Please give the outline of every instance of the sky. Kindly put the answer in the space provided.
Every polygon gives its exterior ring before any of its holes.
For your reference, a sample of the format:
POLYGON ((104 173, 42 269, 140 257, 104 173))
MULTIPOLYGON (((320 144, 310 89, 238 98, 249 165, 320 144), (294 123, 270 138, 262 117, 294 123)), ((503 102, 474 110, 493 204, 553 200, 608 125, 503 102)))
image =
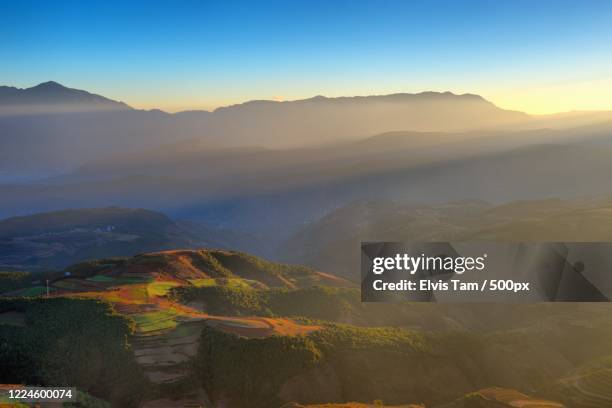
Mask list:
POLYGON ((392 1, 293 0, 277 1, 143 1, 0 1, 0 84, 26 88, 51 79, 73 88, 83 89, 125 102, 137 108, 158 108, 170 111, 208 109, 254 99, 292 100, 321 95, 330 97, 429 91, 442 91, 478 93, 501 107, 537 114, 577 110, 612 110, 612 1, 461 1, 392 1))

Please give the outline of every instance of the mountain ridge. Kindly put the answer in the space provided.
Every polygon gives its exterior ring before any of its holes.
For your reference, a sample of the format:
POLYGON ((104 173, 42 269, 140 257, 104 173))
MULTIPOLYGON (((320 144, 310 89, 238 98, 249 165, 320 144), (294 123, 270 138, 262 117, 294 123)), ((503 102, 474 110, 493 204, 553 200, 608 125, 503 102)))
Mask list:
MULTIPOLYGON (((330 97, 323 95, 316 95, 312 97, 288 100, 254 99, 217 107, 211 110, 201 109, 188 109, 175 112, 168 112, 160 108, 146 109, 134 108, 124 102, 111 99, 101 95, 80 89, 69 87, 55 81, 49 80, 30 87, 23 88, 7 85, 0 85, 0 105, 6 104, 2 97, 54 91, 66 94, 70 92, 74 94, 91 96, 98 100, 121 105, 127 109, 158 111, 174 115, 194 113, 213 113, 244 106, 284 104, 300 104, 316 102, 364 102, 370 100, 400 100, 424 98, 437 99, 447 99, 454 98, 484 102, 497 107, 494 103, 477 94, 469 93, 456 93, 449 91, 440 92, 436 91, 424 91, 412 93, 406 92, 400 92, 384 94, 342 96, 330 97)), ((512 112, 525 113, 515 110, 506 110, 512 112)))
POLYGON ((479 95, 470 93, 456 94, 449 91, 442 92, 430 91, 423 91, 415 93, 401 92, 386 94, 344 96, 330 97, 322 95, 317 95, 313 97, 287 100, 255 99, 233 104, 218 107, 212 110, 189 110, 176 112, 176 113, 191 112, 206 112, 211 113, 239 107, 258 105, 272 105, 277 104, 281 105, 298 104, 304 104, 316 102, 341 103, 352 102, 363 102, 375 100, 406 100, 422 98, 437 99, 451 99, 453 98, 483 102, 496 106, 493 102, 487 100, 483 97, 479 95))
POLYGON ((134 109, 123 103, 84 91, 68 88, 55 82, 46 82, 31 88, 23 89, 4 87, 0 90, 0 181, 34 180, 67 173, 87 163, 119 154, 130 153, 191 139, 199 139, 209 144, 226 147, 259 146, 279 148, 295 148, 321 146, 358 139, 390 131, 461 132, 527 123, 531 120, 528 114, 505 110, 477 95, 430 92, 415 94, 402 93, 387 95, 329 98, 320 96, 296 101, 251 101, 210 111, 189 111, 169 114, 159 110, 134 109))
POLYGON ((316 102, 362 102, 370 100, 401 100, 422 98, 437 99, 452 98, 484 102, 504 111, 518 113, 531 117, 537 120, 559 118, 563 119, 575 117, 602 114, 611 114, 611 111, 601 110, 576 110, 557 112, 549 114, 529 114, 521 110, 501 108, 493 102, 478 94, 468 92, 464 93, 457 93, 450 91, 396 92, 385 94, 326 96, 321 94, 310 97, 286 100, 264 99, 252 99, 220 106, 209 110, 195 108, 170 112, 160 108, 142 109, 133 107, 125 102, 114 100, 105 96, 80 89, 69 87, 53 80, 49 80, 30 87, 22 88, 10 85, 0 85, 0 107, 3 103, 2 97, 17 95, 25 91, 29 93, 52 90, 66 92, 72 92, 93 97, 99 100, 121 105, 124 109, 159 112, 171 115, 204 114, 210 114, 240 107, 259 105, 277 105, 302 104, 316 102))
POLYGON ((55 81, 47 81, 28 88, 22 88, 6 86, 0 86, 0 113, 9 114, 38 113, 57 113, 73 111, 77 112, 101 110, 129 110, 134 109, 123 102, 110 99, 103 96, 78 89, 67 87, 55 81))

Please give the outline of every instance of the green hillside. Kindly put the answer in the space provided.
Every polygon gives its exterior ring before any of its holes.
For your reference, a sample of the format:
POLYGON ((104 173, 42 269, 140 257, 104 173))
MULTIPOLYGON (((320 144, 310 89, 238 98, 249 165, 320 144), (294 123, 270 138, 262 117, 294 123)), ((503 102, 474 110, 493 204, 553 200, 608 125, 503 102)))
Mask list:
POLYGON ((137 405, 141 395, 145 391, 143 377, 126 340, 135 329, 129 319, 115 313, 107 303, 94 300, 57 298, 47 299, 0 299, 0 364, 3 368, 0 372, 0 383, 75 387, 106 398, 115 404, 128 407, 137 405))

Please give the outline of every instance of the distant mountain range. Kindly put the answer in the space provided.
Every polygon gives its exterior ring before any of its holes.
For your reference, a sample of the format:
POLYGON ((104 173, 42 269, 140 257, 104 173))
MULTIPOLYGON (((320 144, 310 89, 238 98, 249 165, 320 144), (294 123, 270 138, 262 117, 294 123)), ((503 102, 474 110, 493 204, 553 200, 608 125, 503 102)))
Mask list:
POLYGON ((399 94, 380 96, 329 98, 320 96, 309 99, 285 102, 267 101, 253 101, 218 109, 212 112, 193 111, 170 114, 157 110, 147 111, 133 109, 123 103, 83 91, 68 88, 54 82, 47 82, 31 88, 0 87, 0 182, 39 178, 66 172, 86 163, 130 152, 136 152, 182 141, 196 139, 210 147, 226 146, 304 147, 358 139, 389 131, 462 131, 512 125, 530 120, 527 114, 501 109, 477 95, 427 92, 416 94, 399 94))
MULTIPOLYGON (((478 95, 429 92, 375 96, 328 98, 322 96, 296 101, 252 101, 208 111, 189 111, 170 114, 157 110, 146 111, 132 108, 123 103, 84 91, 65 87, 55 82, 46 82, 30 88, 0 87, 0 184, 39 180, 70 173, 82 166, 97 166, 98 162, 117 163, 121 160, 149 160, 154 154, 169 162, 185 153, 213 156, 220 151, 222 155, 244 152, 249 156, 254 149, 283 149, 276 156, 298 157, 302 149, 320 148, 305 152, 331 157, 325 150, 347 157, 342 151, 347 143, 364 140, 361 151, 369 155, 373 149, 386 148, 391 151, 393 144, 409 148, 415 140, 418 147, 439 146, 449 141, 456 144, 464 140, 497 135, 501 132, 538 131, 591 125, 612 120, 610 112, 589 112, 537 117, 518 112, 501 109, 478 95), (374 135, 388 134, 388 137, 364 142, 374 135)), ((519 136, 516 141, 506 138, 514 146, 526 140, 531 144, 542 139, 519 136)), ((348 151, 355 152, 357 147, 349 146, 348 151)))
MULTIPOLYGON (((289 102, 255 101, 207 112, 184 112, 176 114, 129 109, 18 115, 0 115, 0 181, 0 218, 74 208, 97 208, 111 206, 152 209, 178 219, 198 220, 211 228, 255 233, 267 257, 284 244, 287 239, 330 213, 354 202, 370 200, 435 203, 477 198, 493 203, 554 197, 598 196, 610 194, 608 179, 612 169, 612 116, 602 111, 540 117, 505 111, 478 96, 443 93, 426 93, 348 98, 316 98, 289 102)), ((57 92, 83 95, 65 87, 57 92)), ((57 89, 62 86, 49 83, 41 88, 57 89)), ((259 249, 247 248, 260 254, 259 249)))

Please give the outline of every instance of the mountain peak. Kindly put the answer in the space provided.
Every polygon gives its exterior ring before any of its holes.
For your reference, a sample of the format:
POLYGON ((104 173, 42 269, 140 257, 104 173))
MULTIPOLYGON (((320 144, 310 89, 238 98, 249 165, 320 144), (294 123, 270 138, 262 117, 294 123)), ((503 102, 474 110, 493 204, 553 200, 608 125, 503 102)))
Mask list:
POLYGON ((39 84, 29 89, 70 89, 57 82, 53 81, 48 81, 39 84))
POLYGON ((127 105, 83 90, 70 88, 54 81, 48 81, 29 88, 4 88, 0 89, 0 114, 43 113, 51 113, 97 111, 120 110, 132 109, 127 105))

